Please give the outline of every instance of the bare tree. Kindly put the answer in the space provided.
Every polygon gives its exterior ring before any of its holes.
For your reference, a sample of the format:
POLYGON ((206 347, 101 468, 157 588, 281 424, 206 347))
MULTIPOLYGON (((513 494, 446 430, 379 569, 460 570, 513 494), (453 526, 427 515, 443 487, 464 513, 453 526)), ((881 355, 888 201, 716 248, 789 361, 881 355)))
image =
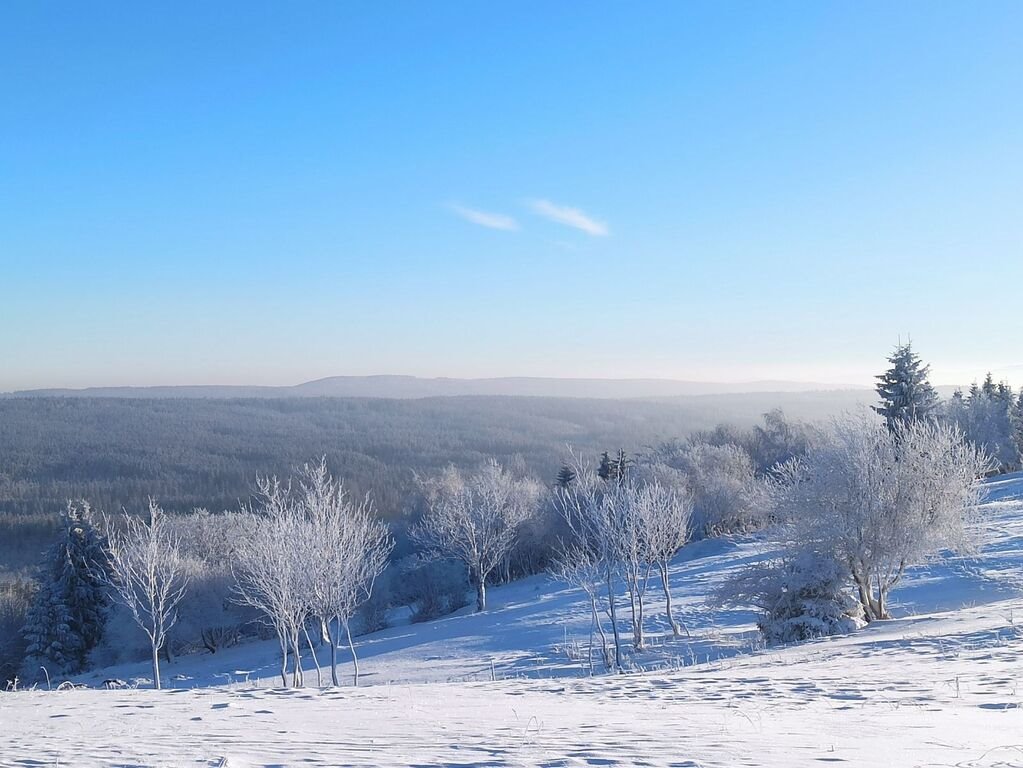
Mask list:
POLYGON ((608 510, 603 519, 609 527, 608 534, 616 544, 620 569, 625 582, 629 598, 633 636, 633 646, 636 651, 645 650, 644 617, 644 604, 652 562, 645 519, 639 514, 638 499, 642 492, 629 480, 618 477, 605 491, 604 503, 608 510))
POLYGON ((351 634, 350 623, 358 607, 369 598, 376 580, 385 568, 393 543, 384 524, 376 519, 369 497, 357 503, 347 494, 342 483, 330 476, 324 457, 317 464, 304 466, 300 487, 302 504, 311 528, 311 562, 307 563, 311 577, 310 610, 321 622, 330 641, 332 684, 339 685, 337 670, 337 651, 340 627, 344 627, 354 666, 354 684, 358 686, 359 672, 358 660, 351 634))
POLYGON ((276 632, 281 651, 281 685, 288 686, 288 657, 293 657, 292 686, 301 686, 303 682, 300 642, 306 621, 309 616, 313 577, 309 567, 311 560, 312 530, 289 488, 275 477, 257 479, 257 516, 250 535, 237 549, 234 569, 237 587, 237 600, 260 611, 276 632))
POLYGON ((617 615, 617 587, 622 565, 621 522, 618 516, 623 507, 609 499, 608 491, 617 492, 617 485, 599 482, 582 461, 576 461, 576 474, 578 479, 571 487, 555 489, 555 503, 568 531, 568 541, 561 544, 562 553, 555 570, 589 593, 594 589, 590 609, 596 609, 595 585, 599 583, 604 593, 613 637, 613 655, 604 651, 605 665, 620 672, 622 668, 622 650, 617 615))
POLYGON ((116 529, 108 523, 111 577, 110 581, 116 598, 127 607, 135 621, 149 639, 151 648, 154 688, 161 689, 159 654, 177 618, 176 608, 186 591, 187 581, 176 539, 168 527, 163 512, 155 500, 150 499, 148 520, 125 514, 122 528, 116 529))
POLYGON ((789 521, 788 539, 792 549, 808 549, 831 556, 848 569, 867 620, 889 618, 887 597, 909 565, 917 564, 943 549, 962 550, 971 548, 970 514, 980 497, 979 477, 990 467, 989 459, 964 440, 957 428, 931 421, 908 421, 889 429, 878 419, 865 415, 836 419, 812 441, 805 459, 783 466, 776 505, 782 519, 789 521))
MULTIPOLYGON (((576 543, 563 548, 554 561, 551 568, 552 574, 583 590, 587 596, 591 611, 591 646, 589 654, 589 666, 591 676, 593 672, 592 651, 592 636, 594 629, 599 634, 601 658, 605 668, 609 670, 613 668, 614 662, 600 615, 601 611, 598 607, 603 581, 603 566, 596 551, 576 543)), ((568 486, 561 486, 562 490, 566 490, 568 486)))
POLYGON ((686 486, 676 489, 668 488, 655 481, 642 486, 638 491, 634 502, 637 515, 642 522, 646 546, 645 556, 658 569, 665 600, 666 614, 674 636, 679 637, 683 628, 689 636, 688 628, 674 618, 668 575, 669 562, 690 539, 693 510, 693 496, 686 486))
POLYGON ((487 579, 514 546, 520 524, 534 511, 540 488, 536 481, 516 479, 494 460, 490 460, 480 471, 466 478, 453 468, 448 469, 441 478, 427 489, 429 506, 421 524, 414 532, 415 537, 426 546, 464 563, 477 590, 476 611, 486 609, 487 579))

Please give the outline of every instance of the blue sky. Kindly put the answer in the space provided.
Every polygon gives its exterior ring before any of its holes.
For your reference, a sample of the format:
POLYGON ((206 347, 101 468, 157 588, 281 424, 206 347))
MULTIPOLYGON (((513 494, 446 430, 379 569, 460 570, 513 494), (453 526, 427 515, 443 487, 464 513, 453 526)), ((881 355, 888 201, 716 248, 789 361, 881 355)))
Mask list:
POLYGON ((1023 270, 1023 3, 478 3, 74 3, 4 2, 0 16, 0 388, 172 383, 290 383, 333 374, 506 375, 661 377, 731 381, 764 378, 867 383, 899 336, 911 335, 940 382, 968 381, 989 369, 1023 380, 1023 314, 1018 301, 1023 270))

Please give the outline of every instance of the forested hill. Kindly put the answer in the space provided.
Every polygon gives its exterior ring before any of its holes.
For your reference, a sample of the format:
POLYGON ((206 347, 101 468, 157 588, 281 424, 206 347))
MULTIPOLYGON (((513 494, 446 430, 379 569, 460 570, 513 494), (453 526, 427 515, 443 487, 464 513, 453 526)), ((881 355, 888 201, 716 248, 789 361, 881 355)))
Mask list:
POLYGON ((323 454, 355 493, 372 492, 383 516, 398 515, 417 471, 430 472, 451 463, 469 467, 491 454, 543 479, 553 478, 570 445, 587 454, 623 447, 630 452, 721 423, 751 425, 767 410, 779 406, 793 419, 812 419, 856 405, 865 398, 861 391, 685 397, 657 402, 642 401, 498 397, 455 397, 409 400, 320 398, 254 400, 13 398, 0 400, 0 514, 55 512, 68 498, 85 496, 106 511, 140 507, 151 494, 170 510, 235 508, 250 493, 256 473, 290 473, 297 465, 323 454))

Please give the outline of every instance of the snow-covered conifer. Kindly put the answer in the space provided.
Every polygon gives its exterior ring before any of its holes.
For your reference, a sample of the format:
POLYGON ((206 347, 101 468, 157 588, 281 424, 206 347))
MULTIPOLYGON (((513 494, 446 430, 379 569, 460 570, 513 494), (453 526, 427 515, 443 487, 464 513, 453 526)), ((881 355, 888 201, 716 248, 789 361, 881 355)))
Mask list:
POLYGON ((926 417, 932 414, 938 403, 938 396, 928 380, 929 368, 912 349, 911 341, 897 346, 889 358, 890 368, 877 377, 876 391, 882 403, 873 409, 884 418, 889 428, 894 429, 898 424, 926 417))
POLYGON ((33 666, 45 665, 50 673, 67 674, 79 672, 85 667, 87 656, 102 637, 109 600, 106 584, 109 568, 104 539, 95 526, 89 504, 82 502, 69 502, 63 516, 63 529, 60 541, 49 550, 40 577, 40 587, 26 616, 24 635, 27 642, 27 653, 33 666))

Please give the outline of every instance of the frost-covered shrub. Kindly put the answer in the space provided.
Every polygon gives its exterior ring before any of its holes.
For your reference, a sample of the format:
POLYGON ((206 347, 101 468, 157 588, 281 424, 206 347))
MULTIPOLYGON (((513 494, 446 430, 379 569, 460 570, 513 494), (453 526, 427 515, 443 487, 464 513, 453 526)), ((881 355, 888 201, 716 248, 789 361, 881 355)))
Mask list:
POLYGON ((717 596, 719 603, 752 604, 761 611, 758 627, 768 643, 790 643, 820 637, 850 632, 863 624, 861 607, 848 590, 849 576, 847 571, 831 558, 803 551, 792 556, 745 569, 727 581, 717 596))

